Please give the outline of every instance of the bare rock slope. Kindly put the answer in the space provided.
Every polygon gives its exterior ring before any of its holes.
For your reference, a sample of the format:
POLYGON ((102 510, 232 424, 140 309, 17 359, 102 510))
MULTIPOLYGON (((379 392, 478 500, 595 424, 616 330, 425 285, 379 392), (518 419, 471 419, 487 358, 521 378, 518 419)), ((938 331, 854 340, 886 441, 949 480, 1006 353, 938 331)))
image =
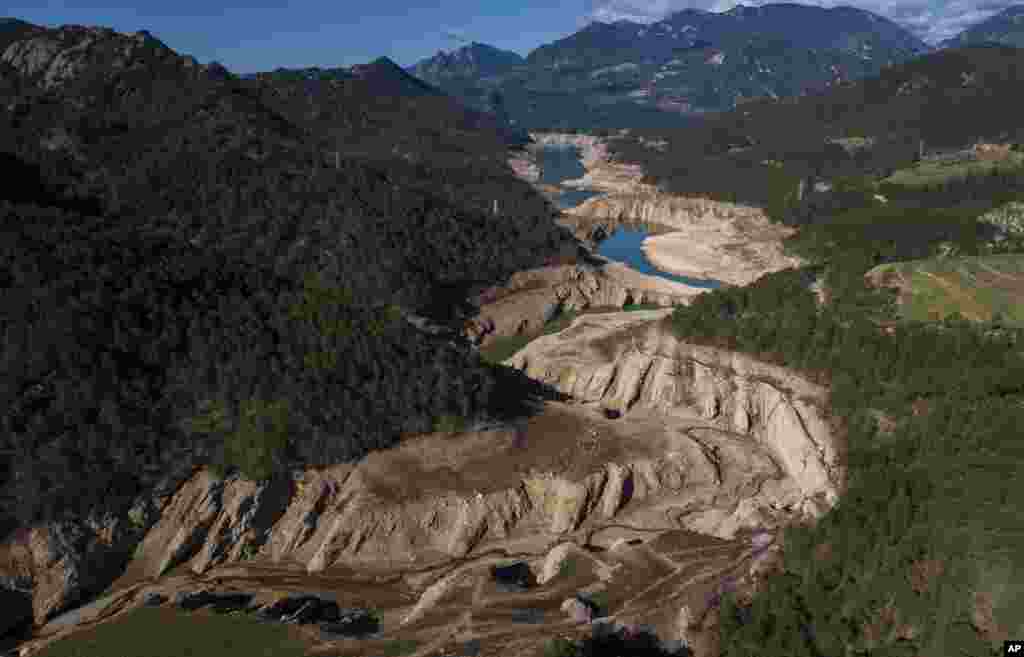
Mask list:
POLYGON ((625 265, 596 255, 590 257, 597 265, 583 264, 551 266, 516 272, 505 284, 487 289, 475 299, 481 309, 480 314, 466 325, 466 334, 480 345, 492 337, 522 334, 538 330, 559 310, 579 310, 589 308, 619 308, 627 304, 688 305, 693 297, 706 290, 638 272, 625 265))
POLYGON ((608 194, 590 199, 568 211, 568 215, 607 220, 610 224, 623 219, 663 225, 672 229, 670 233, 648 237, 642 245, 645 256, 658 269, 680 275, 698 278, 711 278, 735 285, 745 285, 770 272, 801 265, 800 260, 783 252, 782 242, 793 230, 771 222, 760 209, 737 204, 651 192, 608 194))
MULTIPOLYGON (((23 655, 96 622, 112 622, 155 590, 167 595, 191 587, 231 586, 253 592, 326 591, 341 603, 357 598, 381 612, 382 633, 348 645, 346 654, 373 654, 394 638, 418 641, 417 656, 471 639, 484 648, 479 655, 533 655, 547 638, 583 633, 593 615, 585 605, 565 602, 580 593, 605 595, 604 613, 615 621, 653 626, 660 637, 686 642, 699 655, 713 655, 715 596, 725 589, 750 588, 778 552, 774 530, 787 523, 816 518, 835 502, 842 480, 837 447, 823 415, 824 390, 788 372, 738 355, 678 343, 659 322, 669 310, 584 316, 563 332, 534 341, 510 362, 574 395, 572 403, 551 402, 517 426, 479 427, 462 435, 432 434, 408 439, 395 449, 373 453, 356 463, 294 473, 293 481, 259 484, 198 469, 160 494, 143 499, 122 518, 104 518, 69 529, 43 526, 0 551, 0 575, 22 577, 39 629, 23 655), (104 556, 127 548, 135 554, 99 605, 58 615, 87 599, 84 582, 104 556), (510 558, 526 564, 536 584, 519 594, 496 588, 491 567, 510 558)), ((334 639, 310 635, 313 645, 343 647, 334 639)))
POLYGON ((842 479, 839 447, 833 441, 824 413, 826 390, 780 367, 763 363, 741 354, 679 342, 665 322, 672 310, 583 316, 562 332, 534 340, 507 362, 533 378, 552 384, 582 403, 594 403, 621 414, 639 406, 655 409, 686 424, 696 411, 705 425, 697 432, 684 430, 693 446, 716 468, 715 476, 720 485, 733 468, 726 465, 729 453, 750 466, 744 476, 748 483, 753 470, 775 481, 769 485, 766 478, 756 492, 726 514, 719 509, 692 516, 688 528, 728 538, 740 527, 764 526, 759 514, 781 507, 814 519, 836 502, 842 479))

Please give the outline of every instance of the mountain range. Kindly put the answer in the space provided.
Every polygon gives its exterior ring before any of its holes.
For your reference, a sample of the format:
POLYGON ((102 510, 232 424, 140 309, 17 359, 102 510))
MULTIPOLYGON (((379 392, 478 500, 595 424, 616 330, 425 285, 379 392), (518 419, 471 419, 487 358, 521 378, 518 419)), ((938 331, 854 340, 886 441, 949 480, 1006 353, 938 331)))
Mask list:
MULTIPOLYGON (((865 287, 866 267, 949 252, 980 254, 986 235, 973 217, 1024 186, 1019 170, 943 181, 939 192, 870 184, 924 161, 925 148, 966 146, 1015 160, 1024 138, 1018 113, 1024 50, 991 42, 912 57, 873 76, 802 97, 762 98, 702 118, 693 130, 620 131, 616 137, 555 135, 561 143, 602 142, 615 167, 634 164, 645 174, 637 193, 601 200, 607 217, 666 215, 768 244, 753 214, 720 201, 751 202, 760 180, 765 213, 795 228, 809 265, 685 299, 653 298, 664 310, 628 316, 651 299, 612 277, 617 268, 580 245, 536 187, 511 169, 509 120, 531 102, 577 129, 590 120, 676 120, 682 113, 615 99, 604 114, 557 116, 596 97, 558 89, 649 65, 660 43, 632 46, 635 23, 600 24, 500 74, 502 58, 482 46, 451 61, 497 115, 473 109, 386 58, 349 68, 278 70, 244 77, 176 52, 149 34, 75 25, 51 28, 0 19, 0 359, 0 654, 38 657, 66 654, 200 654, 163 645, 172 633, 223 656, 260 653, 244 643, 258 626, 165 623, 201 605, 285 621, 303 643, 293 656, 342 648, 348 655, 474 655, 596 657, 994 654, 1008 637, 1021 635, 1019 520, 1020 426, 1024 425, 1024 333, 961 321, 896 323, 886 298, 865 287), (562 329, 502 366, 486 356, 474 328, 488 324, 492 342, 562 329), (140 606, 163 606, 156 625, 136 625, 140 606), (116 631, 117 649, 95 647, 96 629, 116 631), (603 38, 620 38, 623 56, 592 47, 603 38), (352 618, 375 619, 368 637, 352 618)), ((806 70, 810 81, 825 61, 881 62, 865 44, 903 58, 920 45, 891 29, 845 37, 833 9, 799 49, 775 9, 739 8, 724 21, 691 11, 675 22, 676 60, 718 72, 742 56, 806 70), (738 51, 725 50, 737 22, 780 26, 736 38, 738 51)), ((1020 278, 977 266, 973 286, 1020 278)), ((741 242, 720 247, 724 258, 758 260, 741 242)))
MULTIPOLYGON (((678 116, 726 110, 753 98, 795 96, 878 74, 883 68, 937 49, 895 22, 866 10, 849 7, 826 8, 789 3, 779 3, 755 7, 741 5, 722 13, 687 8, 649 25, 623 20, 611 23, 595 22, 567 37, 536 48, 525 57, 478 43, 427 58, 405 69, 479 109, 494 111, 496 99, 511 119, 528 128, 649 127, 680 122, 678 116)), ((1012 45, 1024 32, 1018 24, 1021 8, 1012 8, 966 31, 943 46, 975 44, 979 34, 1012 45)))
POLYGON ((954 47, 987 42, 992 42, 1019 47, 1024 47, 1024 5, 1017 5, 1008 8, 976 24, 969 27, 956 36, 942 43, 942 47, 954 47))

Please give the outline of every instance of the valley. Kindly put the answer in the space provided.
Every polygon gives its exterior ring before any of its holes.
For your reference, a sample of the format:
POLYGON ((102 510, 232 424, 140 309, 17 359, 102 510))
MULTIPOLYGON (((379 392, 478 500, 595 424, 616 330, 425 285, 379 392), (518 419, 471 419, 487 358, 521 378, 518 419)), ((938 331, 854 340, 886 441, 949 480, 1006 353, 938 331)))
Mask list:
POLYGON ((524 58, 478 45, 405 69, 386 57, 349 67, 286 69, 243 75, 180 54, 147 32, 0 20, 0 160, 11 175, 0 191, 0 409, 0 653, 7 657, 305 657, 777 657, 993 655, 1024 632, 1020 489, 1024 477, 1023 126, 1010 108, 1024 80, 1024 51, 1003 44, 970 45, 933 52, 906 29, 863 10, 779 4, 712 12, 685 10, 649 25, 595 23, 524 58), (761 76, 679 99, 719 109, 671 122, 677 80, 646 101, 626 92, 645 75, 701 82, 756 69, 761 76), (567 97, 530 113, 523 108, 538 91, 567 97), (801 72, 797 84, 761 67, 767 63, 801 72), (857 61, 855 80, 830 70, 857 61), (654 60, 624 67, 623 52, 654 60))

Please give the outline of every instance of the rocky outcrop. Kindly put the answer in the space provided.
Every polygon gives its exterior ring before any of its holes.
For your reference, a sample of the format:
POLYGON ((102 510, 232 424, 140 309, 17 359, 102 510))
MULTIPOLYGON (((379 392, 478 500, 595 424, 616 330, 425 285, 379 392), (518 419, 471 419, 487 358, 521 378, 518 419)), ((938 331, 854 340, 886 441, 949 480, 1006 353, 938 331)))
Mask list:
POLYGON ((479 345, 492 337, 528 333, 539 329, 559 311, 584 309, 593 307, 620 308, 626 304, 687 305, 694 296, 706 290, 637 272, 625 265, 597 256, 592 256, 597 265, 579 264, 547 267, 517 272, 504 285, 488 288, 473 299, 480 307, 480 313, 465 326, 466 334, 479 345))
POLYGON ((45 89, 55 88, 85 76, 101 72, 105 75, 142 68, 151 68, 154 63, 190 70, 196 76, 204 76, 214 79, 223 79, 228 73, 218 64, 200 65, 193 57, 181 57, 145 30, 129 35, 122 34, 108 28, 67 25, 56 29, 41 29, 29 32, 25 38, 12 42, 0 55, 0 62, 9 65, 24 79, 45 89))
POLYGON ((770 272, 802 265, 800 259, 783 253, 782 242, 793 230, 770 221, 760 209, 737 204, 651 192, 607 195, 590 199, 568 211, 569 215, 612 222, 624 220, 648 222, 672 228, 674 232, 648 237, 641 246, 647 259, 660 270, 689 277, 719 280, 734 285, 745 285, 770 272))
MULTIPOLYGON (((531 550, 540 558, 559 543, 587 541, 605 526, 691 530, 726 540, 747 529, 772 528, 799 518, 816 517, 834 503, 841 480, 835 447, 819 408, 825 392, 786 371, 739 355, 681 344, 657 326, 666 311, 584 316, 562 333, 538 339, 514 358, 512 364, 590 404, 621 408, 627 421, 551 402, 544 413, 558 415, 559 433, 533 435, 529 429, 496 428, 465 435, 455 443, 447 435, 406 442, 391 450, 372 453, 358 463, 297 472, 293 481, 257 484, 233 476, 220 480, 205 470, 196 471, 164 502, 153 500, 132 507, 155 510, 155 518, 111 519, 96 528, 55 526, 33 530, 30 549, 12 557, 33 576, 34 613, 40 623, 109 583, 110 571, 98 566, 103 557, 134 546, 133 570, 140 576, 156 578, 182 565, 197 576, 253 556, 301 566, 310 575, 342 566, 367 572, 396 573, 473 557, 504 545, 531 550), (581 435, 570 428, 583 420, 595 428, 591 444, 581 449, 581 435), (543 458, 562 442, 571 458, 560 466, 543 458), (104 536, 122 537, 104 556, 90 547, 104 536), (137 520, 142 528, 134 533, 119 528, 137 520), (640 329, 634 339, 622 339, 622 330, 640 329)), ((582 553, 565 547, 539 568, 542 581, 553 579, 566 557, 582 553)), ((431 590, 439 597, 458 577, 425 592, 414 618, 430 607, 431 590)))
POLYGON ((538 183, 540 178, 540 169, 536 161, 536 157, 529 152, 525 151, 521 151, 515 153, 508 158, 508 163, 515 175, 532 184, 538 183))
MULTIPOLYGON (((90 523, 56 524, 32 529, 20 549, 7 545, 0 568, 7 579, 21 574, 36 622, 44 626, 33 651, 99 614, 108 619, 159 594, 161 600, 235 576, 255 593, 280 590, 281 580, 312 589, 318 579, 339 592, 345 586, 338 573, 357 573, 386 599, 385 582, 406 582, 401 602, 365 602, 380 611, 382 636, 448 636, 480 614, 482 624, 501 622, 563 625, 568 611, 581 623, 602 620, 580 608, 544 611, 543 603, 613 590, 620 601, 601 615, 614 615, 614 624, 654 623, 661 637, 699 647, 714 637, 715 607, 722 591, 744 591, 777 558, 774 531, 787 523, 816 518, 833 505, 843 480, 836 443, 822 413, 825 391, 788 371, 737 354, 680 343, 659 323, 670 310, 582 316, 563 332, 538 339, 510 360, 511 364, 574 395, 574 403, 549 402, 521 426, 498 426, 460 434, 413 437, 389 450, 371 453, 358 462, 297 471, 289 478, 257 483, 200 469, 143 496, 121 516, 90 523), (127 551, 132 554, 126 581, 92 606, 53 617, 110 585, 119 570, 108 566, 127 551), (507 614, 502 595, 530 596, 539 589, 532 615, 507 614), (288 576, 259 587, 274 568, 288 576)), ((524 643, 502 654, 535 655, 538 646, 524 643)))
MULTIPOLYGON (((792 485, 790 502, 804 514, 816 518, 835 503, 842 480, 837 447, 830 434, 823 410, 827 391, 779 367, 762 363, 740 354, 678 342, 665 322, 671 310, 584 316, 560 333, 536 339, 507 362, 536 379, 552 384, 575 399, 626 412, 636 407, 651 407, 667 414, 688 416, 695 407, 703 418, 733 435, 743 436, 766 448, 785 475, 782 487, 792 485)), ((722 453, 711 459, 720 468, 722 453)), ((701 437, 691 436, 700 444, 701 437)))

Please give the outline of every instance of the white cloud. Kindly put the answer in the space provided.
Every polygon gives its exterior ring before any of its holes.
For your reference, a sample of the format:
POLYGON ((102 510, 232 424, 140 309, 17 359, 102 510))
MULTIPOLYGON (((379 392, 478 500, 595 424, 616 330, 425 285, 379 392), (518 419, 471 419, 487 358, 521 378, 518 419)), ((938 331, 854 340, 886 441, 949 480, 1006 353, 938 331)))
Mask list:
MULTIPOLYGON (((934 43, 953 36, 966 27, 985 19, 1010 6, 1018 4, 1019 0, 800 0, 805 4, 813 4, 825 7, 852 6, 870 11, 890 19, 911 31, 926 42, 934 43)), ((606 22, 626 20, 642 23, 650 23, 662 19, 670 13, 688 8, 693 8, 716 12, 726 11, 739 4, 754 6, 769 4, 777 0, 746 0, 742 3, 731 0, 590 0, 592 8, 584 19, 606 22)))

